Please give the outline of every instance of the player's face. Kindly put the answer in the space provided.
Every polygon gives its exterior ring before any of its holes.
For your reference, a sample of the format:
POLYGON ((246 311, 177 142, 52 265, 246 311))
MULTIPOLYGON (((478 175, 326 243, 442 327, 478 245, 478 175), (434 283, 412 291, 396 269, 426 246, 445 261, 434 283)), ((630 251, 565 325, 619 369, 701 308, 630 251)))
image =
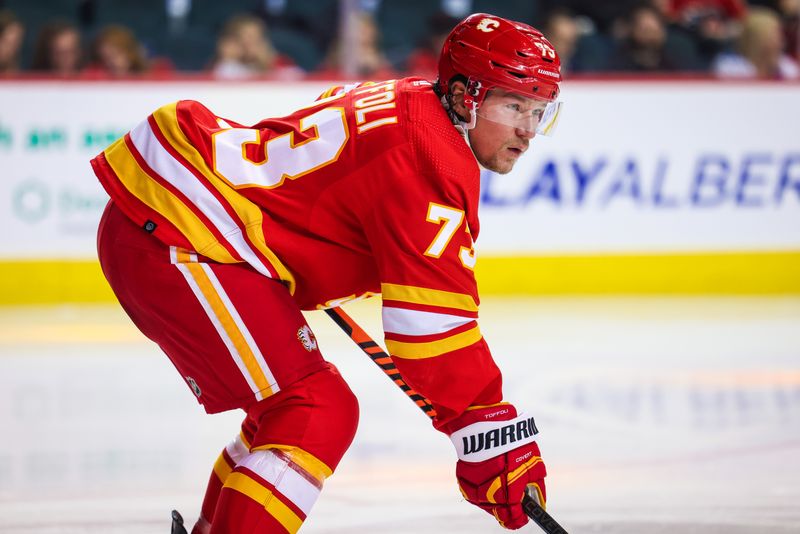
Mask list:
POLYGON ((477 112, 477 119, 475 127, 469 131, 469 138, 472 149, 477 159, 484 167, 501 174, 509 173, 517 161, 528 149, 530 142, 535 136, 538 124, 548 104, 500 89, 492 89, 487 95, 477 112))

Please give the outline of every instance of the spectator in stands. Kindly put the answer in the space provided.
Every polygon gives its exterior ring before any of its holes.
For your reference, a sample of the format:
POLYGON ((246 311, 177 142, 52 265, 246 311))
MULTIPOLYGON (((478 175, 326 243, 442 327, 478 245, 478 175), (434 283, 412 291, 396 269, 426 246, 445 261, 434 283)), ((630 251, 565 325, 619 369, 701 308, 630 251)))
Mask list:
POLYGON ((776 12, 781 19, 783 29, 785 45, 784 52, 789 56, 796 60, 800 60, 800 0, 749 0, 748 3, 752 8, 756 6, 769 8, 776 12))
POLYGON ((236 79, 252 77, 256 74, 242 61, 242 48, 238 41, 237 37, 224 30, 217 38, 215 55, 211 62, 210 69, 215 77, 225 79, 236 79))
MULTIPOLYGON (((397 77, 397 73, 393 69, 391 64, 382 51, 379 44, 380 34, 378 27, 372 15, 366 12, 362 11, 356 14, 357 39, 354 53, 356 62, 354 76, 359 79, 384 79, 397 77)), ((341 34, 339 35, 330 48, 324 61, 319 69, 311 74, 310 78, 319 79, 334 79, 346 77, 345 66, 346 60, 345 55, 346 51, 341 34)))
POLYGON ((81 70, 83 56, 80 31, 72 24, 66 21, 53 21, 43 26, 38 34, 34 48, 31 68, 36 71, 44 72, 63 77, 76 76, 81 70))
POLYGON ((460 21, 441 11, 438 11, 428 19, 427 32, 419 46, 411 52, 406 63, 406 68, 408 75, 419 76, 433 81, 437 78, 439 56, 444 42, 452 29, 460 21))
POLYGON ((659 0, 654 2, 661 10, 666 19, 685 31, 695 42, 703 63, 707 67, 718 54, 731 46, 741 31, 741 23, 747 12, 747 6, 744 0, 659 0))
POLYGON ((602 1, 594 0, 536 0, 542 12, 550 12, 555 9, 566 8, 583 20, 583 24, 589 25, 588 32, 596 32, 602 35, 611 35, 615 23, 635 6, 641 4, 643 0, 606 0, 602 1))
POLYGON ((24 33, 24 27, 12 12, 7 10, 0 10, 0 75, 14 74, 19 70, 20 54, 24 33))
POLYGON ((781 14, 785 44, 785 53, 797 61, 800 61, 800 0, 778 0, 778 9, 781 14))
POLYGON ((96 36, 91 49, 92 64, 87 70, 87 74, 114 77, 123 77, 139 75, 148 72, 149 66, 144 48, 129 28, 119 25, 109 25, 102 29, 96 36))
POLYGON ((713 64, 713 71, 717 76, 725 78, 786 79, 800 79, 800 68, 794 60, 784 53, 784 38, 779 16, 771 9, 760 7, 751 7, 744 21, 741 35, 737 42, 735 51, 719 55, 713 64))
POLYGON ((571 11, 565 8, 556 7, 546 14, 542 27, 542 31, 545 36, 553 46, 561 59, 562 76, 567 72, 574 69, 573 61, 580 37, 580 32, 577 21, 571 11))
POLYGON ((657 8, 647 2, 632 8, 616 25, 618 44, 616 52, 611 62, 611 69, 621 71, 646 72, 669 71, 698 71, 702 66, 694 43, 686 37, 676 33, 670 33, 665 22, 657 8))
POLYGON ((226 22, 218 38, 216 53, 211 66, 212 73, 218 78, 246 78, 267 75, 281 79, 296 79, 302 77, 303 71, 288 57, 277 52, 269 39, 265 23, 257 17, 244 14, 235 15, 226 22))

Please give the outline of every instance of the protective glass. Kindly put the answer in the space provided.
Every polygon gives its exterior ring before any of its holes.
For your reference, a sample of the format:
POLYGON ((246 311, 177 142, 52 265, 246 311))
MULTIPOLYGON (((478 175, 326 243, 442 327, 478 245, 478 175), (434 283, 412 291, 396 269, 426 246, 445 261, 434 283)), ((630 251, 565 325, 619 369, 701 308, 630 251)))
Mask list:
POLYGON ((500 92, 502 93, 490 93, 477 110, 477 116, 490 121, 499 123, 537 134, 551 136, 555 131, 563 102, 548 102, 519 95, 515 93, 500 92))

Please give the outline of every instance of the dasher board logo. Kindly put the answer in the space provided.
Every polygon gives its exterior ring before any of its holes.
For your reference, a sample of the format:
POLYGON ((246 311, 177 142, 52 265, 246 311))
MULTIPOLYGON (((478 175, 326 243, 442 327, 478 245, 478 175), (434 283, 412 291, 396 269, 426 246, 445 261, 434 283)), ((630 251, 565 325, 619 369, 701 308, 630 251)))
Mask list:
POLYGON ((305 325, 297 331, 297 337, 305 349, 306 351, 310 352, 318 348, 317 342, 313 333, 307 324, 305 325))

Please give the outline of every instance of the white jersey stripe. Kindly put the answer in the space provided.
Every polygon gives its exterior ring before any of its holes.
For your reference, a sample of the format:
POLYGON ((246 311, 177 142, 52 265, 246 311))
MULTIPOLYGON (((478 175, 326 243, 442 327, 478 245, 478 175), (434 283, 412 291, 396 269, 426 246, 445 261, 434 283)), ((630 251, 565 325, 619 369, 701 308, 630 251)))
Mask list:
POLYGON ((238 367, 240 371, 258 400, 262 400, 263 396, 254 382, 234 344, 211 305, 205 297, 194 277, 185 264, 177 263, 176 266, 184 276, 196 297, 203 307, 205 311, 238 367))
POLYGON ((203 212, 241 257, 263 275, 272 278, 272 274, 251 248, 244 238, 242 231, 230 216, 216 197, 203 186, 193 174, 170 154, 161 144, 151 129, 148 121, 144 121, 131 131, 129 135, 134 146, 148 165, 163 178, 188 198, 199 210, 203 212))
MULTIPOLYGON (((274 376, 271 371, 258 346, 235 307, 229 298, 215 274, 208 264, 201 263, 200 265, 206 273, 214 288, 223 302, 225 307, 228 311, 245 340, 248 346, 255 357, 255 359, 272 389, 274 395, 280 390, 274 376)), ((193 258, 195 262, 197 258, 195 254, 193 258)))
POLYGON ((244 458, 249 454, 249 450, 242 440, 240 435, 237 435, 226 447, 227 452, 235 464, 237 464, 244 458))
POLYGON ((245 467, 257 474, 271 484, 283 495, 290 500, 308 516, 320 493, 320 488, 296 471, 299 467, 291 466, 287 460, 267 450, 253 452, 236 465, 245 467))
POLYGON ((384 332, 405 335, 426 335, 443 333, 471 322, 476 319, 453 315, 431 312, 390 307, 385 306, 382 311, 384 332))

